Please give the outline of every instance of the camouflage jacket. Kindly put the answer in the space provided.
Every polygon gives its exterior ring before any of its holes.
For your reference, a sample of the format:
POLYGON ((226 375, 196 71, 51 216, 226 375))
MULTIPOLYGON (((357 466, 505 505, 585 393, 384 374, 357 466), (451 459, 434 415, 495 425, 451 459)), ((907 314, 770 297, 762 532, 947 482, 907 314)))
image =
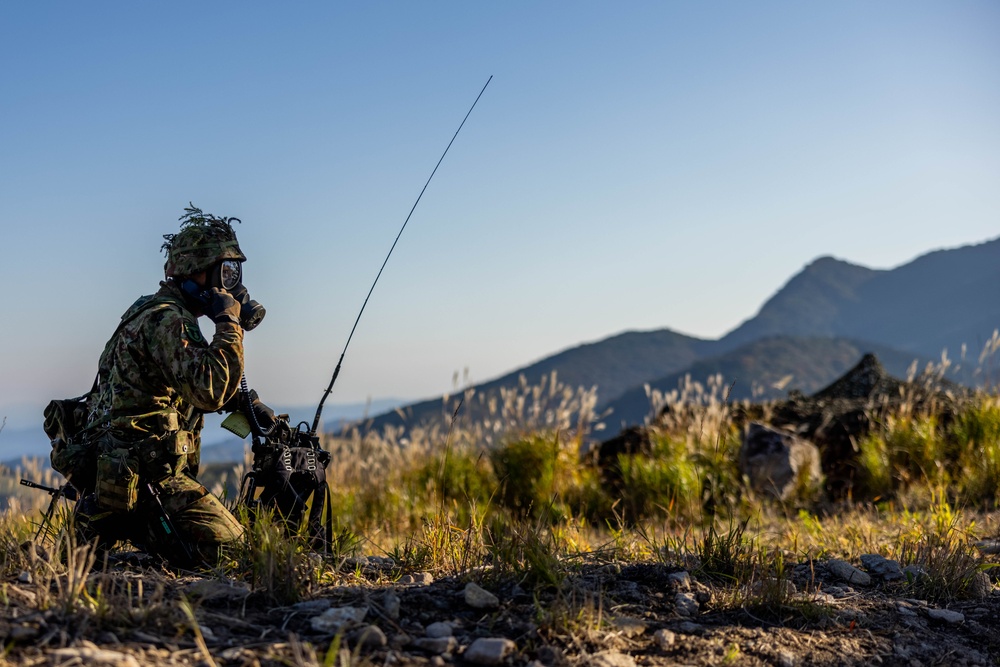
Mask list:
POLYGON ((101 357, 96 391, 90 407, 92 417, 101 419, 116 439, 131 443, 180 431, 190 431, 194 440, 192 452, 196 457, 203 412, 218 411, 237 395, 243 370, 243 331, 238 324, 226 322, 217 325, 211 342, 206 341, 180 290, 171 282, 163 282, 155 295, 141 297, 122 317, 123 324, 107 344, 101 357))

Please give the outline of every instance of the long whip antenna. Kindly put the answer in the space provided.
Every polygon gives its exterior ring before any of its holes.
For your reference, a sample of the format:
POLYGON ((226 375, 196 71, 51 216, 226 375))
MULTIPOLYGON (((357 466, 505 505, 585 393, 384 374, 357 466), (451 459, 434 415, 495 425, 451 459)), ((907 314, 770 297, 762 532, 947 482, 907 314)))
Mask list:
POLYGON ((330 394, 339 375, 345 354, 371 295, 388 261, 415 209, 440 165, 443 161, 453 143, 487 87, 492 79, 491 75, 463 119, 438 161, 415 201, 392 245, 367 295, 351 330, 344 348, 336 366, 330 382, 319 403, 310 432, 314 436, 318 430, 321 414, 325 401, 330 394))

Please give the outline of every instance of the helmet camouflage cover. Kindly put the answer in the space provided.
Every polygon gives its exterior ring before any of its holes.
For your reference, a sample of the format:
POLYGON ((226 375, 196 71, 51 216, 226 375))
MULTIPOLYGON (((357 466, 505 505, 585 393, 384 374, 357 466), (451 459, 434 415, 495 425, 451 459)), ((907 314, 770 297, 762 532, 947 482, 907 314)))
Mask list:
POLYGON ((227 259, 246 261, 246 257, 239 248, 238 241, 232 226, 232 221, 241 222, 237 217, 217 217, 189 204, 184 215, 180 217, 181 229, 178 233, 164 235, 165 243, 161 246, 168 256, 164 268, 166 277, 175 276, 179 277, 190 276, 206 270, 219 261, 227 259))

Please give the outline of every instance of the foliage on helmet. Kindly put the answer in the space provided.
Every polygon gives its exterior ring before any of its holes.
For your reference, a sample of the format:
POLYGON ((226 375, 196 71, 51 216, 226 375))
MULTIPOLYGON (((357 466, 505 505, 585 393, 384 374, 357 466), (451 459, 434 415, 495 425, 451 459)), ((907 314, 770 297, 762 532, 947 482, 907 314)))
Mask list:
POLYGON ((161 249, 168 255, 164 268, 166 276, 189 276, 207 270, 217 262, 226 259, 246 261, 246 257, 239 248, 238 241, 232 226, 232 222, 241 222, 239 218, 231 217, 220 217, 206 213, 189 203, 180 219, 181 230, 177 233, 164 235, 165 240, 161 249))

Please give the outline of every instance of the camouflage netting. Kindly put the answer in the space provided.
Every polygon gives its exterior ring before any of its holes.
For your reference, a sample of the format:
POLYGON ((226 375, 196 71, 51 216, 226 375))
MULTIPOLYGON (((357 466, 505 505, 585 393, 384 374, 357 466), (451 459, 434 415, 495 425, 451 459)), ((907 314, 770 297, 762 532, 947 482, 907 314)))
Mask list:
POLYGON ((181 231, 175 234, 164 235, 165 241, 161 249, 168 254, 164 269, 166 276, 190 276, 206 270, 220 260, 231 259, 246 261, 246 257, 240 249, 236 235, 232 227, 232 222, 241 222, 237 217, 217 217, 189 204, 184 215, 180 217, 181 231))

